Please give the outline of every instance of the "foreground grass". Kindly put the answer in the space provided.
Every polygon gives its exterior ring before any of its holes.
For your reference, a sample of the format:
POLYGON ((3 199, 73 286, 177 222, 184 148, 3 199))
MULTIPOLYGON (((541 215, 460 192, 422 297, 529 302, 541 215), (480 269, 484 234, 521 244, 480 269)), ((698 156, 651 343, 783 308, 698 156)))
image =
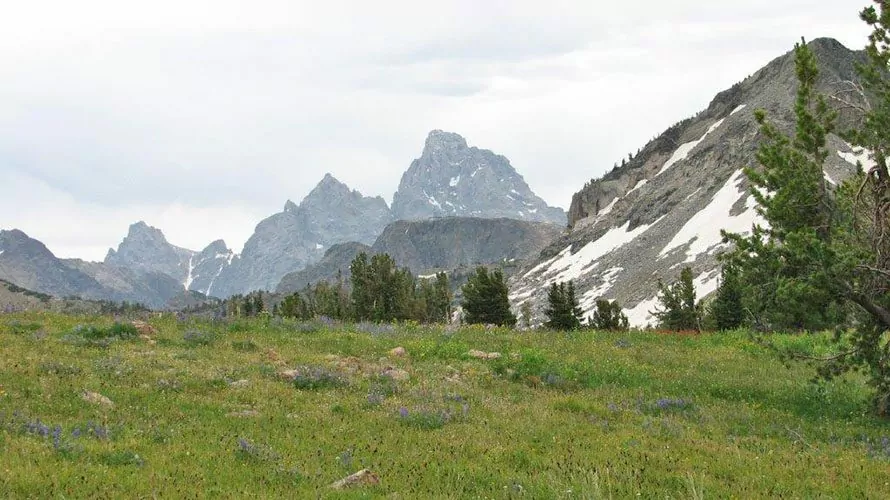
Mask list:
MULTIPOLYGON (((774 353, 750 342, 744 334, 679 337, 640 333, 527 333, 469 328, 452 332, 416 327, 330 326, 281 322, 191 323, 168 317, 153 319, 155 345, 116 329, 104 338, 112 319, 32 313, 0 316, 0 492, 9 497, 376 497, 592 498, 655 497, 885 497, 890 488, 890 425, 868 413, 868 393, 857 378, 813 385, 811 367, 783 365, 774 353), (364 467, 378 475, 380 483, 336 492, 329 484, 364 467), (476 359, 467 354, 472 349, 503 354, 499 359, 476 359), (85 390, 106 396, 114 405, 84 399, 85 390), (299 369, 295 381, 279 375, 287 369, 299 369), (406 358, 389 354, 397 345, 406 348, 406 358)), ((788 338, 785 342, 818 347, 817 339, 788 338)))

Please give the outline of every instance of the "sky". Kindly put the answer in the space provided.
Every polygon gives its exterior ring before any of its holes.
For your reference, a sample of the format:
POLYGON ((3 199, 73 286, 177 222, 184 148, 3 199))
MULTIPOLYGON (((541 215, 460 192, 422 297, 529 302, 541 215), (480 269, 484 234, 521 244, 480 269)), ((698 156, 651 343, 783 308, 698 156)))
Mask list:
POLYGON ((281 210, 288 199, 298 202, 329 172, 353 189, 391 201, 403 172, 420 153, 429 130, 442 129, 463 134, 471 145, 505 155, 538 195, 550 204, 567 208, 573 193, 672 124, 705 108, 713 96, 792 48, 799 38, 834 37, 852 49, 864 46, 868 30, 856 15, 869 0, 748 0, 744 2, 638 0, 632 4, 587 0, 304 1, 154 0, 150 2, 33 0, 7 4, 0 19, 0 229, 17 228, 44 242, 57 256, 99 260, 124 237, 130 224, 142 220, 164 231, 170 243, 198 250, 219 237, 238 252, 259 221, 281 210))

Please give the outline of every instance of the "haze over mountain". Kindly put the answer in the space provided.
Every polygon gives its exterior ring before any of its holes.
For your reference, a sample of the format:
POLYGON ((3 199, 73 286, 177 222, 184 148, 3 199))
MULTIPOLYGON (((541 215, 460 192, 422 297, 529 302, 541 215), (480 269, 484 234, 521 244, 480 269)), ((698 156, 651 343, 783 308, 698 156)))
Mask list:
MULTIPOLYGON (((512 281, 514 306, 531 300, 539 314, 546 300, 546 288, 553 282, 575 279, 583 310, 589 315, 599 297, 617 300, 624 306, 632 325, 643 326, 654 322, 651 313, 656 307, 657 279, 673 282, 683 266, 692 266, 699 298, 716 290, 720 270, 715 256, 724 248, 719 231, 747 232, 758 219, 742 167, 757 166, 755 154, 762 137, 753 115, 754 109, 766 109, 771 120, 785 131, 792 131, 796 81, 793 53, 787 53, 740 83, 717 95, 707 108, 692 118, 681 121, 644 146, 627 165, 587 184, 573 198, 569 220, 573 231, 556 242, 512 281)), ((854 77, 854 63, 861 54, 851 51, 834 39, 819 39, 810 43, 821 67, 819 91, 833 94, 854 77)), ((824 171, 828 182, 835 185, 853 172, 859 159, 868 162, 867 156, 856 154, 849 145, 833 134, 828 140, 832 151, 824 171)), ((839 115, 840 130, 851 123, 852 115, 848 111, 839 115)))

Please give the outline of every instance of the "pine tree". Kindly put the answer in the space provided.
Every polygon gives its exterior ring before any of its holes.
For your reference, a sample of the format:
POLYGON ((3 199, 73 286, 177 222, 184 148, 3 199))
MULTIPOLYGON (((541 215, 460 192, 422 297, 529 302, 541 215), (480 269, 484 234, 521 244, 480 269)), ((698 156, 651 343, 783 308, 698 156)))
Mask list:
POLYGON ((582 323, 583 313, 575 296, 574 282, 570 281, 566 283, 553 283, 548 292, 548 306, 544 312, 548 319, 544 324, 546 328, 554 330, 567 331, 580 329, 582 323))
POLYGON ((589 326, 594 329, 604 331, 616 331, 627 330, 629 327, 629 322, 621 307, 617 301, 596 300, 596 308, 593 314, 588 321, 589 326))
POLYGON ((805 42, 795 45, 796 66, 799 85, 795 107, 797 127, 794 137, 788 137, 767 120, 764 110, 755 111, 755 116, 766 139, 756 156, 762 169, 746 168, 745 172, 752 185, 751 194, 758 203, 758 211, 769 223, 768 227, 756 226, 750 236, 725 234, 726 239, 735 243, 735 251, 728 255, 728 262, 738 267, 745 292, 744 307, 754 315, 755 326, 764 329, 818 330, 830 327, 843 319, 837 316, 839 295, 832 276, 836 254, 831 242, 836 230, 835 207, 824 178, 823 166, 827 157, 826 136, 834 130, 835 113, 828 107, 826 99, 815 91, 818 70, 815 56, 805 42))
POLYGON ((743 324, 744 316, 742 297, 742 288, 738 270, 733 264, 725 264, 721 270, 720 284, 716 292, 716 296, 710 306, 709 312, 711 325, 721 332, 738 328, 743 324))
POLYGON ((696 292, 694 286, 691 268, 685 267, 681 272, 679 280, 671 285, 667 286, 659 279, 658 285, 659 293, 658 298, 662 308, 654 313, 660 322, 659 328, 675 331, 699 330, 699 309, 696 303, 696 292))
POLYGON ((470 324, 490 324, 513 327, 517 321, 516 317, 510 309, 509 294, 505 279, 501 270, 497 269, 490 273, 484 266, 480 266, 463 287, 463 300, 462 304, 465 314, 464 320, 470 324))

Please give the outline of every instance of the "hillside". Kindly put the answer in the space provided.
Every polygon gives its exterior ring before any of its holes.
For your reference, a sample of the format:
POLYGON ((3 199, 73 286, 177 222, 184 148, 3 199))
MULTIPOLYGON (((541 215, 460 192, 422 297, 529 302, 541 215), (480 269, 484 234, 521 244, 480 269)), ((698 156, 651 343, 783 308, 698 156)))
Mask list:
MULTIPOLYGON (((654 322, 650 312, 656 307, 657 280, 674 281, 683 266, 692 266, 699 298, 716 290, 720 270, 716 258, 722 248, 720 229, 746 233, 758 219, 742 168, 757 165, 755 154, 762 138, 752 112, 762 108, 781 129, 791 132, 796 85, 793 56, 790 52, 772 62, 742 82, 717 95, 706 110, 674 126, 643 147, 627 165, 587 184, 573 198, 568 220, 573 230, 548 248, 511 282, 515 307, 529 300, 540 314, 546 298, 545 288, 554 282, 575 279, 584 311, 590 313, 598 297, 619 301, 634 326, 645 326, 654 322)), ((821 66, 819 90, 825 93, 835 92, 843 81, 854 79, 854 64, 861 55, 828 38, 810 42, 821 66)), ((836 185, 855 170, 857 155, 837 135, 828 140, 835 153, 830 156, 825 169, 826 180, 836 185)), ((840 114, 840 127, 851 124, 855 117, 847 113, 840 114)))

